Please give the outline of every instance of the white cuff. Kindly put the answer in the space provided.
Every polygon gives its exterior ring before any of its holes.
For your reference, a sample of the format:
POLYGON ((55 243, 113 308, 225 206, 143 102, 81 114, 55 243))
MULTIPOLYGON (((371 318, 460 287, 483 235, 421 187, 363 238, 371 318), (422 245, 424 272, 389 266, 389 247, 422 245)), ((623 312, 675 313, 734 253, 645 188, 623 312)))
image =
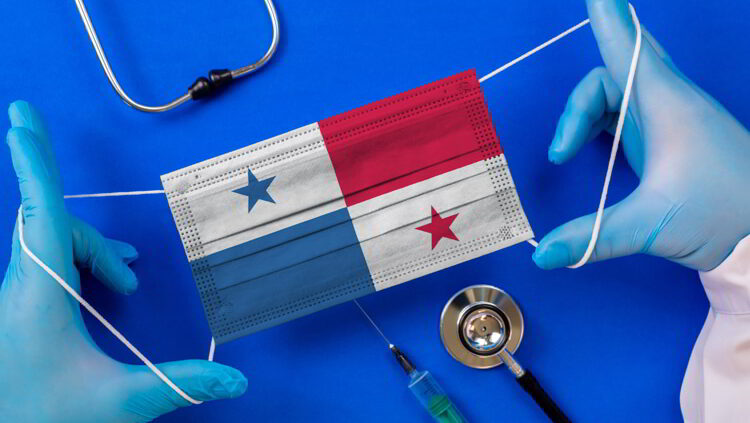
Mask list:
POLYGON ((699 273, 712 309, 716 312, 722 314, 750 314, 750 235, 739 242, 732 254, 721 264, 711 271, 699 273))
POLYGON ((711 306, 706 321, 694 347, 683 382, 680 399, 684 421, 690 423, 747 423, 750 419, 750 338, 750 237, 746 237, 737 246, 732 254, 718 267, 712 271, 699 273, 711 306))

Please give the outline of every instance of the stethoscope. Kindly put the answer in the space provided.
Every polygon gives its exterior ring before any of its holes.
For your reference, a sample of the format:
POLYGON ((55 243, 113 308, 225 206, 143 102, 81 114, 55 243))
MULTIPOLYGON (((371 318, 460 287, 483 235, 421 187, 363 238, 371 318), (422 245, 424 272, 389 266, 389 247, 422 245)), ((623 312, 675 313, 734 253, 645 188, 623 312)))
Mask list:
POLYGON ((453 296, 446 304, 441 315, 440 328, 442 342, 450 355, 458 361, 469 367, 480 369, 489 369, 505 364, 514 375, 517 381, 554 423, 571 423, 568 418, 546 392, 529 370, 523 368, 513 357, 522 340, 524 332, 524 321, 520 308, 507 293, 495 287, 487 285, 475 285, 464 289, 453 296))
POLYGON ((272 0, 264 0, 272 25, 273 33, 271 43, 265 54, 256 62, 246 66, 232 70, 225 69, 211 70, 207 77, 200 77, 188 88, 188 92, 167 104, 159 106, 146 106, 131 99, 121 87, 111 67, 104 52, 83 0, 75 0, 80 15, 95 51, 102 67, 114 90, 127 105, 137 110, 144 112, 156 113, 170 110, 190 100, 196 100, 210 97, 228 86, 232 81, 256 71, 265 65, 275 53, 279 42, 279 21, 272 0))

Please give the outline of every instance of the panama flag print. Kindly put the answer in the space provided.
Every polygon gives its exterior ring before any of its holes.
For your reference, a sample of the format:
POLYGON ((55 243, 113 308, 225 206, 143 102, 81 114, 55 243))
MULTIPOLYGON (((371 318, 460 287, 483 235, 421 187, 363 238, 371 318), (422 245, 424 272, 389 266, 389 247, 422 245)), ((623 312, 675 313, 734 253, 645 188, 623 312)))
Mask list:
POLYGON ((474 71, 468 71, 206 161, 163 176, 162 181, 201 296, 206 315, 216 340, 220 343, 365 295, 417 278, 534 237, 524 213, 474 71))

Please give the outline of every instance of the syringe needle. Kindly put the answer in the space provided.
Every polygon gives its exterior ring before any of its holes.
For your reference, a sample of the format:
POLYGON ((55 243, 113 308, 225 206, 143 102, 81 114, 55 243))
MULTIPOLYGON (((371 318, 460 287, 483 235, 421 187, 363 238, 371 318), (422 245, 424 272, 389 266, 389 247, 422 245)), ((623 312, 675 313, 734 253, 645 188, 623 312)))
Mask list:
POLYGON ((409 387, 420 403, 430 414, 434 418, 436 422, 445 423, 466 423, 466 419, 462 416, 460 412, 429 372, 417 370, 404 353, 399 350, 394 344, 392 344, 373 320, 356 299, 353 301, 358 308, 388 345, 390 350, 403 369, 410 379, 409 387))
POLYGON ((373 327, 380 335, 385 341, 388 345, 390 349, 394 346, 393 345, 384 334, 382 331, 375 323, 369 315, 359 303, 355 298, 353 301, 355 304, 367 319, 373 327))

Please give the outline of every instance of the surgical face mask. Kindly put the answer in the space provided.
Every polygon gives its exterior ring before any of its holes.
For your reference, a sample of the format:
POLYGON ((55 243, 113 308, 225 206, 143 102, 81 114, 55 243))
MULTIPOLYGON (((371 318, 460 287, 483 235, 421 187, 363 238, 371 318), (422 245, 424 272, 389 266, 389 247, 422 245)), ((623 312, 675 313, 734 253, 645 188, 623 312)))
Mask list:
POLYGON ((162 183, 198 288, 208 322, 219 344, 367 294, 378 291, 533 238, 474 71, 468 71, 162 176, 162 183))

